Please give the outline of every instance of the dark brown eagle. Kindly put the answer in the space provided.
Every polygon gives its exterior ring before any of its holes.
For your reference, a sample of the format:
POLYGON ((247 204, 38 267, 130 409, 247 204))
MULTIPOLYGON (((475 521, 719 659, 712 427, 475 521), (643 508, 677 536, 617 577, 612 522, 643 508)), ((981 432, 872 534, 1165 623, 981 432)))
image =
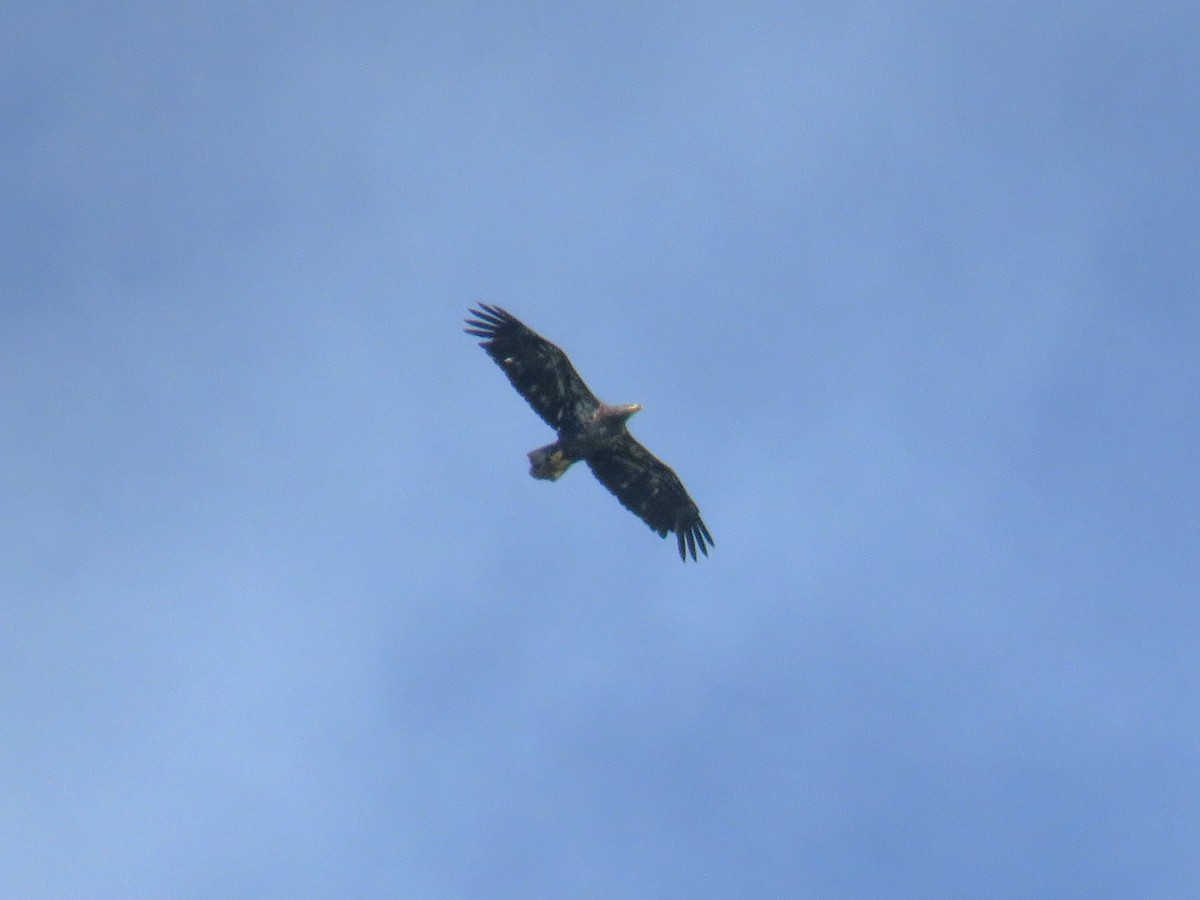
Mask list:
POLYGON ((528 453, 533 478, 555 481, 574 463, 583 459, 597 478, 624 505, 664 539, 669 531, 676 534, 680 558, 697 560, 697 549, 706 556, 713 540, 697 508, 673 470, 650 453, 627 432, 626 420, 642 408, 638 403, 612 406, 599 402, 578 374, 564 352, 501 308, 480 303, 467 320, 466 333, 484 338, 480 343, 538 415, 558 433, 557 441, 528 453))

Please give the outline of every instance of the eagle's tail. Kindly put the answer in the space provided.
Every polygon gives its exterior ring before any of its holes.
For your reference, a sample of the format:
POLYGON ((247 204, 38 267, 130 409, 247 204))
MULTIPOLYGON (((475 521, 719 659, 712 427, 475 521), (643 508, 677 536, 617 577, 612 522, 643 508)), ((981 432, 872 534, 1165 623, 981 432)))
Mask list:
POLYGON ((566 458, 557 442, 556 443, 539 448, 528 453, 530 464, 530 474, 533 478, 553 481, 558 479, 574 461, 566 458))

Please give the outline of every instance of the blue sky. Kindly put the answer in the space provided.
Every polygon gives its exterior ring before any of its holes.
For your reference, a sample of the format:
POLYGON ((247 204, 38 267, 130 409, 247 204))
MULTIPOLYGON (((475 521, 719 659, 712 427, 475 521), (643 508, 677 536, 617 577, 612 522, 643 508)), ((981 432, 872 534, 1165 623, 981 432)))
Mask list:
POLYGON ((1200 531, 1198 57, 1200 13, 1194 3, 482 4, 195 3, 46 3, 5 11, 0 36, 0 596, 0 895, 19 897, 1182 897, 1200 883, 1200 531), (500 304, 564 347, 602 399, 645 404, 631 430, 682 475, 718 542, 711 558, 688 566, 579 468, 553 485, 528 478, 524 454, 551 436, 460 326, 468 305, 500 304))

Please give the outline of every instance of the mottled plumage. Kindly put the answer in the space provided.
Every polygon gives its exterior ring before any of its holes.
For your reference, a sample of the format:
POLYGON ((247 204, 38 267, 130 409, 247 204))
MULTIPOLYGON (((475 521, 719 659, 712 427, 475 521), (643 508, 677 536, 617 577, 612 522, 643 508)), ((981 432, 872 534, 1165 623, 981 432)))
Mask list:
POLYGON ((681 559, 697 559, 697 550, 706 556, 714 542, 695 505, 677 475, 631 436, 624 423, 642 407, 636 404, 612 406, 600 402, 581 379, 564 352, 500 308, 480 303, 467 321, 465 332, 485 339, 480 344, 505 373, 513 385, 546 423, 557 431, 557 441, 529 453, 532 477, 556 481, 575 461, 584 460, 602 484, 661 537, 675 532, 681 559))

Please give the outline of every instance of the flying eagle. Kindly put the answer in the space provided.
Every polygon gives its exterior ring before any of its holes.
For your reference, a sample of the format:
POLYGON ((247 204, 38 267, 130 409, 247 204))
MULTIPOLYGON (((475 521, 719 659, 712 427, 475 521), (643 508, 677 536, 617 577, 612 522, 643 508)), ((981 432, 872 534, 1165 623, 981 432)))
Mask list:
POLYGON ((697 549, 706 556, 714 542, 697 508, 674 471, 658 459, 629 434, 625 421, 642 408, 640 404, 608 405, 599 401, 582 380, 563 351, 530 329, 502 308, 481 304, 469 313, 476 318, 466 320, 466 333, 485 339, 479 343, 504 372, 512 384, 546 423, 557 431, 557 441, 527 453, 531 463, 530 473, 533 478, 555 481, 576 461, 584 460, 598 480, 626 507, 662 537, 674 531, 681 559, 697 559, 697 549))

